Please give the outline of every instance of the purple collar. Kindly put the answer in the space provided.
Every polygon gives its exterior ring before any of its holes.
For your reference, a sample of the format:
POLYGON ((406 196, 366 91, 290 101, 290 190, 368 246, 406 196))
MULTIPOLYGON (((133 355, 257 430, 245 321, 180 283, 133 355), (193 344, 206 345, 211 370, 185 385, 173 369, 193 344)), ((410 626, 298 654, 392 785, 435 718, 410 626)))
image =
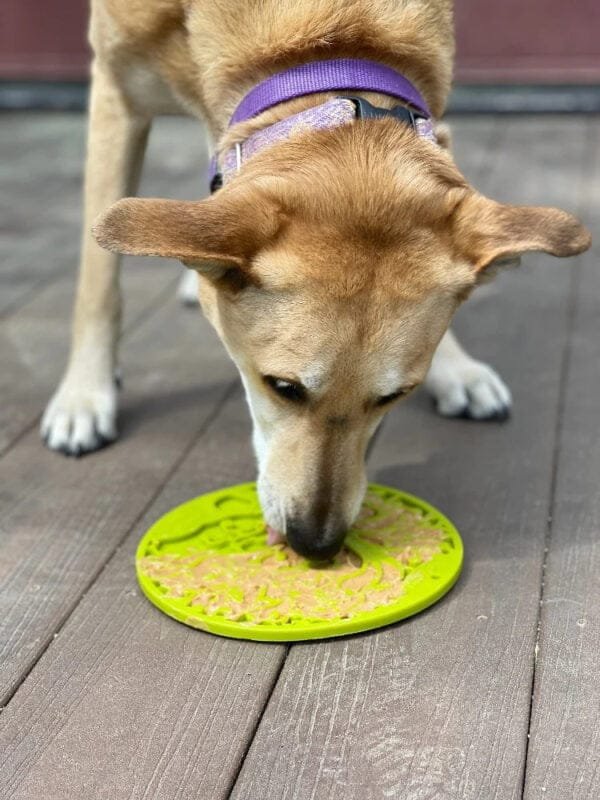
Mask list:
POLYGON ((407 103, 410 109, 400 107, 390 110, 378 109, 360 98, 339 97, 289 117, 251 135, 244 141, 212 160, 210 172, 212 192, 240 168, 242 161, 267 146, 307 128, 326 128, 348 123, 357 118, 391 116, 412 125, 419 136, 435 141, 430 113, 424 98, 412 83, 397 71, 381 63, 359 59, 336 59, 305 63, 276 74, 263 81, 248 92, 233 113, 229 125, 249 120, 277 104, 306 95, 327 91, 370 91, 388 95, 407 103))
POLYGON ((330 90, 372 91, 387 94, 408 103, 423 116, 430 117, 430 112, 423 98, 414 85, 395 70, 381 63, 359 59, 338 59, 305 63, 276 74, 265 80, 248 92, 234 111, 230 121, 230 125, 250 119, 277 104, 302 96, 330 90))

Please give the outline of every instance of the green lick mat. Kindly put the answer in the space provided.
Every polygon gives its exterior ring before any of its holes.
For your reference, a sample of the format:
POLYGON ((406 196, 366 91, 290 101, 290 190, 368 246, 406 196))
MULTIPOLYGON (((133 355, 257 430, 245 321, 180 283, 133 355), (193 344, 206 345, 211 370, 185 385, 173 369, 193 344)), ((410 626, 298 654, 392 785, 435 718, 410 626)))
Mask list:
POLYGON ((295 641, 345 635, 384 626, 421 611, 441 598, 457 580, 462 565, 463 549, 460 536, 449 520, 426 502, 401 491, 371 483, 358 519, 349 533, 342 551, 328 566, 312 566, 284 544, 267 546, 266 533, 254 482, 200 496, 173 509, 154 524, 141 540, 136 555, 137 576, 142 589, 151 602, 166 614, 190 626, 222 636, 263 641, 295 641))

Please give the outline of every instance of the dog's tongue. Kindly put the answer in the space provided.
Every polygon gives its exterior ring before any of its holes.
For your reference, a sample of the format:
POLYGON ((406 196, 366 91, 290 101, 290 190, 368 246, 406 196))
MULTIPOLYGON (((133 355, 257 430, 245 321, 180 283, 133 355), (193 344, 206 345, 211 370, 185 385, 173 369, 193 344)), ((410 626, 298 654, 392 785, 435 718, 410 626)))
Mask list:
POLYGON ((282 534, 278 531, 272 527, 267 525, 266 527, 267 535, 267 543, 269 546, 284 542, 285 540, 282 534))

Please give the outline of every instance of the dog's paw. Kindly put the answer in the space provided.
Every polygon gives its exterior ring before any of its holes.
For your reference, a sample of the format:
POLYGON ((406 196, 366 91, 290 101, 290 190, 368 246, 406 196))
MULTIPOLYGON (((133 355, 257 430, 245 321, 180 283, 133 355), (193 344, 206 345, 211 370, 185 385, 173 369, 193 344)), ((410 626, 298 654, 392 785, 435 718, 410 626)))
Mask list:
POLYGON ((45 443, 52 450, 58 451, 70 456, 79 456, 96 450, 116 439, 117 389, 115 381, 110 380, 91 386, 80 381, 75 381, 67 376, 49 402, 41 421, 40 432, 45 443))
POLYGON ((437 367, 427 379, 427 387, 435 400, 438 413, 448 417, 465 417, 477 420, 506 420, 510 415, 512 400, 510 391, 500 376, 487 364, 466 357, 458 362, 437 367))
POLYGON ((187 306, 197 306, 199 302, 198 293, 198 274, 192 269, 188 269, 186 268, 180 280, 177 291, 177 295, 181 303, 187 306))

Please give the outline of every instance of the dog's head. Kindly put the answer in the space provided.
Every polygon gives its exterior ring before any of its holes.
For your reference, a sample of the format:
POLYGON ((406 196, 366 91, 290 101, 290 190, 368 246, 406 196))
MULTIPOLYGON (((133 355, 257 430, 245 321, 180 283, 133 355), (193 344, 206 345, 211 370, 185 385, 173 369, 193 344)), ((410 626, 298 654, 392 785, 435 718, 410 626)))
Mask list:
POLYGON ((367 445, 385 412, 423 381, 435 350, 459 304, 489 269, 533 249, 567 257, 589 247, 589 234, 574 217, 557 209, 507 206, 485 198, 469 187, 446 153, 388 119, 313 133, 276 145, 250 160, 234 180, 210 199, 194 202, 126 198, 110 208, 96 225, 95 234, 101 245, 121 252, 177 258, 201 275, 201 304, 241 372, 254 423, 254 443, 259 466, 259 492, 267 524, 286 534, 289 542, 300 554, 323 558, 336 552, 359 509, 365 489, 364 457, 367 445))

